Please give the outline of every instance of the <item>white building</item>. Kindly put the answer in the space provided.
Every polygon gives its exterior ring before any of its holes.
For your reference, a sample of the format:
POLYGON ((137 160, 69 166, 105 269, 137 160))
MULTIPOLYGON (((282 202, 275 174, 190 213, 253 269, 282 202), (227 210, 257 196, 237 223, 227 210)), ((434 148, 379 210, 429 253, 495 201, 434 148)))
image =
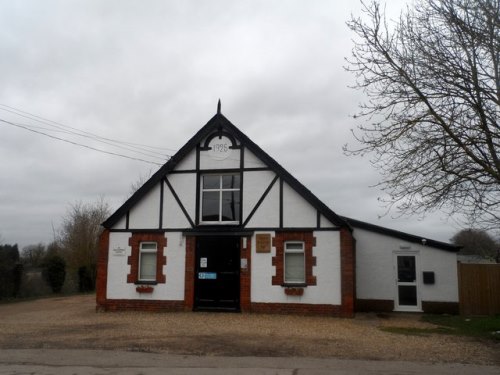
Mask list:
POLYGON ((137 309, 142 310, 204 310, 208 309, 264 312, 305 313, 350 316, 357 310, 458 312, 457 247, 339 216, 324 204, 265 152, 224 117, 220 111, 104 223, 105 230, 101 238, 97 286, 97 308, 105 310, 137 309))

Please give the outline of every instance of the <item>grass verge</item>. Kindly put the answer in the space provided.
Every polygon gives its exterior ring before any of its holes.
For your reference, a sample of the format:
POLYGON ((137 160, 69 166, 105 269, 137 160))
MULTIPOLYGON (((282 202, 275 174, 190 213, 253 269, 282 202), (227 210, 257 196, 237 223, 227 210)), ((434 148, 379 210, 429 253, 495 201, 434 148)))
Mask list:
POLYGON ((465 336, 500 341, 500 315, 487 317, 468 317, 445 315, 422 315, 422 321, 436 325, 435 328, 394 327, 382 327, 381 330, 388 332, 399 334, 419 336, 427 336, 431 334, 443 334, 465 336))

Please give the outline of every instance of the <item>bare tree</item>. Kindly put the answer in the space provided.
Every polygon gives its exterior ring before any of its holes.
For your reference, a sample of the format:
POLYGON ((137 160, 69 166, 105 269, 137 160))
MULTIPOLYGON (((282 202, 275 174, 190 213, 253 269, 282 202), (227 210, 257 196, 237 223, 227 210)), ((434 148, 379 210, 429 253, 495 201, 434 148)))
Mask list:
POLYGON ((38 243, 39 244, 26 246, 22 249, 21 256, 21 260, 26 266, 37 267, 41 266, 46 253, 46 248, 44 244, 38 243))
POLYGON ((348 26, 357 36, 347 68, 357 76, 355 88, 364 90, 368 99, 361 106, 357 116, 365 119, 354 136, 362 143, 359 149, 344 147, 347 154, 371 154, 373 163, 382 173, 381 187, 389 196, 389 206, 396 205, 401 213, 422 214, 438 209, 453 213, 465 214, 470 220, 485 228, 498 227, 500 216, 500 129, 498 120, 500 113, 500 0, 416 0, 414 7, 408 7, 396 21, 388 21, 378 2, 363 4, 363 17, 351 17, 348 26))
POLYGON ((129 196, 133 195, 136 191, 140 188, 149 180, 152 175, 153 171, 150 169, 147 173, 143 174, 140 174, 138 179, 130 185, 129 196))
POLYGON ((71 206, 63 222, 60 234, 60 246, 62 249, 55 252, 61 252, 65 258, 70 276, 75 277, 78 275, 82 278, 82 273, 85 278, 89 278, 92 286, 95 285, 99 238, 102 229, 100 224, 106 219, 109 214, 109 206, 101 199, 93 204, 87 204, 77 203, 71 206))

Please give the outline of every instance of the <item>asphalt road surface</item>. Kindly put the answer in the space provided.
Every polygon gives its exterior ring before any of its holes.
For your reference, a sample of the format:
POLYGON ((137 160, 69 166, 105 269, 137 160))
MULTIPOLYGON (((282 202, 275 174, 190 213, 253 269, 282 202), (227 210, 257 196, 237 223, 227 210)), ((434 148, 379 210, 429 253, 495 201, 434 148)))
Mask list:
POLYGON ((107 375, 115 374, 126 375, 153 375, 160 374, 185 375, 189 374, 220 375, 232 374, 245 375, 249 374, 276 375, 324 375, 328 374, 341 375, 363 374, 372 375, 380 374, 389 375, 402 374, 453 375, 470 374, 487 375, 500 374, 500 367, 462 364, 425 363, 394 361, 377 361, 357 360, 267 357, 230 357, 174 355, 142 352, 90 350, 32 349, 0 349, 0 374, 61 375, 88 375, 92 374, 107 375))

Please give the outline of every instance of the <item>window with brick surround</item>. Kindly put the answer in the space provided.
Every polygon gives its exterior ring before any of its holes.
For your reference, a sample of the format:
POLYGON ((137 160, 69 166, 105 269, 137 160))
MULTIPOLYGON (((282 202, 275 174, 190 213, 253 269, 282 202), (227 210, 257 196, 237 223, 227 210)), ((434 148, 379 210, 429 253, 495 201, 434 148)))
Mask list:
POLYGON ((284 243, 284 284, 291 284, 296 283, 305 284, 305 263, 304 242, 289 241, 284 243))
POLYGON ((290 232, 276 232, 272 240, 272 245, 276 250, 276 254, 272 259, 272 264, 275 268, 275 274, 272 278, 272 285, 291 286, 309 286, 316 285, 316 276, 313 275, 313 269, 316 264, 316 258, 313 254, 313 248, 316 244, 316 240, 312 232, 290 232), (298 275, 300 270, 299 266, 301 255, 303 260, 303 280, 299 281, 298 275), (287 257, 292 266, 289 270, 289 274, 287 274, 287 257), (299 243, 302 247, 302 251, 299 250, 299 243))
POLYGON ((167 259, 164 254, 167 243, 164 233, 133 233, 129 240, 129 244, 131 247, 131 254, 128 258, 128 263, 130 266, 130 272, 127 276, 127 283, 144 284, 157 284, 166 282, 166 277, 163 273, 163 266, 167 264, 167 259))
POLYGON ((156 281, 156 276, 157 246, 157 242, 140 242, 139 261, 139 270, 138 281, 156 281))

